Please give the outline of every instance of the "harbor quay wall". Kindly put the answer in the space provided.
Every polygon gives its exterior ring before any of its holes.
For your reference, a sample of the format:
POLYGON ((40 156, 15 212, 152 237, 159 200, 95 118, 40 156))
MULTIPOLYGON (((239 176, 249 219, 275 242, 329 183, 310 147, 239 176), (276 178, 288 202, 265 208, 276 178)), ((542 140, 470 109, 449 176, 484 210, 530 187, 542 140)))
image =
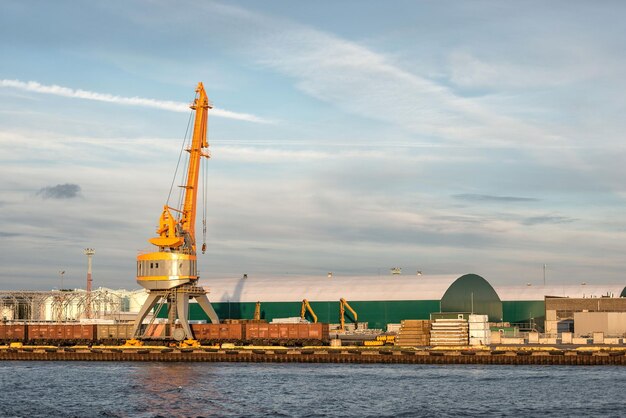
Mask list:
POLYGON ((626 355, 624 351, 606 352, 533 352, 498 351, 469 353, 465 352, 402 352, 387 350, 367 352, 358 352, 354 350, 320 351, 307 352, 299 351, 278 352, 261 350, 256 352, 248 350, 232 350, 213 352, 197 350, 162 352, 162 350, 112 351, 101 350, 95 351, 52 351, 36 350, 32 351, 10 350, 1 350, 0 361, 105 361, 120 362, 129 361, 152 362, 244 362, 267 363, 347 363, 366 364, 370 363, 391 364, 474 364, 497 365, 626 365, 626 355))

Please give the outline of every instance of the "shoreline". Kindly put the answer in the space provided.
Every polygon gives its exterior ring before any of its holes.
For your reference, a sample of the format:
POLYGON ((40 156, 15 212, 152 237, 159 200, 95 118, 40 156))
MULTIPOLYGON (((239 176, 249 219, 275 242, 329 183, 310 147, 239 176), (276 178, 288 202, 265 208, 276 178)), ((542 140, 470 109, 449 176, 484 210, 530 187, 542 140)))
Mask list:
POLYGON ((536 350, 525 350, 520 347, 500 347, 496 350, 398 350, 318 349, 227 349, 207 348, 185 349, 160 347, 128 348, 93 348, 20 347, 0 350, 0 361, 58 361, 171 362, 243 362, 266 363, 328 363, 381 364, 473 364, 496 365, 617 365, 626 366, 626 350, 621 350, 536 350))

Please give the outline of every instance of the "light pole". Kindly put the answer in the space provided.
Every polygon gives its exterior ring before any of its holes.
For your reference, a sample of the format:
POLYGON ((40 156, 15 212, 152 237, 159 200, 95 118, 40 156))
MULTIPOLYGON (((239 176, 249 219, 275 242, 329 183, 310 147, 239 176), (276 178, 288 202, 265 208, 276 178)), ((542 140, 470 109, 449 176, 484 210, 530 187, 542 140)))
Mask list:
POLYGON ((59 290, 62 291, 63 289, 63 280, 65 272, 64 270, 60 270, 59 272, 60 278, 60 286, 59 290))

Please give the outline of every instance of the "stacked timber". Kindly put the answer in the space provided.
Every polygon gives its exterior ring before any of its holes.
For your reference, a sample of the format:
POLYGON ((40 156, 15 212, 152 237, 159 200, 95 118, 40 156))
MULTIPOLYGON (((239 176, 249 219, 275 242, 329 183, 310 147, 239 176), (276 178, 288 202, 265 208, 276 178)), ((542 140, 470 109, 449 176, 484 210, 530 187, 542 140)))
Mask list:
POLYGON ((397 334, 400 331, 402 324, 389 323, 388 325, 387 323, 387 332, 393 332, 397 334))
POLYGON ((488 315, 477 315, 473 314, 469 316, 468 320, 469 326, 469 345, 478 346, 491 345, 491 333, 488 321, 488 315))
POLYGON ((282 324, 294 324, 305 323, 309 323, 309 321, 305 319, 298 316, 298 317, 275 318, 270 322, 273 324, 279 323, 282 324))
POLYGON ((427 346, 430 342, 430 333, 431 321, 427 320, 402 320, 398 334, 395 339, 395 345, 400 346, 427 346))
POLYGON ((436 319, 432 324, 430 341, 431 345, 436 346, 447 345, 452 346, 467 345, 469 333, 468 328, 468 322, 464 319, 436 319))

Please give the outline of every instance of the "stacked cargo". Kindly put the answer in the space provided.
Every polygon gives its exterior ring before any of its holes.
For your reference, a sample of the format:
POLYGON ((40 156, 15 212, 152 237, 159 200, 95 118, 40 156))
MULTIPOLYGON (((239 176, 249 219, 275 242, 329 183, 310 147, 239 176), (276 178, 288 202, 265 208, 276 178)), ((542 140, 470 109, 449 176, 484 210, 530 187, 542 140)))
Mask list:
POLYGON ((402 346, 426 346, 430 344, 431 334, 430 327, 431 329, 431 321, 427 320, 403 320, 401 323, 400 329, 395 340, 395 345, 402 346))
POLYGON ((298 317, 275 318, 271 321, 272 324, 279 323, 290 324, 305 323, 309 323, 309 321, 298 316, 298 317))
POLYGON ((431 345, 436 346, 444 345, 457 346, 467 345, 469 333, 468 323, 465 319, 459 318, 461 319, 437 319, 432 323, 430 343, 431 345))
POLYGON ((387 324, 387 332, 395 332, 396 334, 399 333, 400 330, 402 326, 403 325, 399 323, 397 324, 388 323, 390 324, 387 324))
MULTIPOLYGON (((220 322, 223 324, 238 324, 257 323, 264 323, 268 322, 264 319, 225 319, 220 322)), ((205 321, 201 323, 206 323, 206 321, 205 321)), ((190 324, 192 323, 190 320, 190 324)))
POLYGON ((471 314, 468 319, 469 325, 469 345, 476 346, 482 346, 491 344, 491 331, 489 327, 488 319, 488 315, 479 315, 471 314))

